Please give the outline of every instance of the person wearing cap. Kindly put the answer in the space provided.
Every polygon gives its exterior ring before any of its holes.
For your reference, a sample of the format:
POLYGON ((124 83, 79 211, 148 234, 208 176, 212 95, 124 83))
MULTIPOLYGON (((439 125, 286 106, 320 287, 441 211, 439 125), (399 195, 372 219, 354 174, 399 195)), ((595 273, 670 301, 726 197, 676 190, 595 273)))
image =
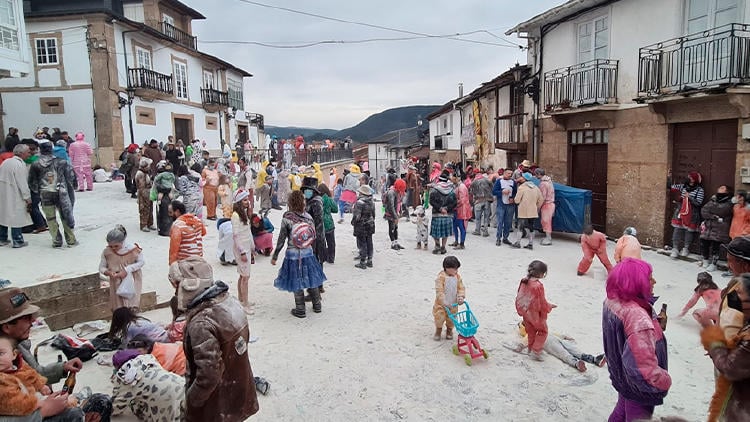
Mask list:
POLYGON ((614 258, 617 264, 626 258, 631 258, 642 259, 641 256, 642 247, 637 238, 637 230, 633 227, 627 227, 624 231, 622 236, 617 241, 614 254, 614 258))
POLYGON ((143 149, 143 156, 152 159, 151 170, 151 175, 152 177, 156 175, 157 170, 156 165, 163 159, 162 154, 159 148, 158 141, 155 139, 151 139, 148 146, 143 149))
POLYGON ((186 320, 183 345, 186 359, 185 409, 184 422, 220 421, 243 421, 258 412, 259 408, 254 382, 254 378, 248 355, 249 325, 242 304, 228 293, 229 287, 222 281, 214 280, 212 268, 203 258, 195 256, 170 264, 169 277, 177 289, 176 305, 179 311, 185 312, 186 320))
POLYGON ((353 227, 353 232, 356 239, 359 253, 358 257, 359 263, 354 266, 358 268, 364 269, 373 267, 372 259, 374 252, 372 238, 375 231, 375 209, 372 200, 373 191, 368 185, 363 185, 358 188, 359 197, 352 210, 352 218, 351 223, 353 227))
POLYGON ((13 149, 14 156, 0 164, 0 195, 3 199, 0 203, 0 246, 5 246, 11 243, 8 239, 8 229, 10 228, 12 244, 14 248, 20 248, 28 245, 23 238, 22 228, 31 223, 28 211, 32 205, 32 198, 28 183, 28 169, 24 161, 30 154, 28 146, 24 144, 18 144, 13 149))
POLYGON ((0 290, 0 332, 14 339, 18 342, 17 350, 21 353, 24 361, 41 375, 47 378, 49 385, 54 384, 66 377, 69 372, 78 373, 82 368, 82 363, 80 359, 76 358, 63 362, 57 362, 44 366, 40 365, 32 352, 31 344, 29 337, 32 324, 41 309, 37 306, 32 304, 26 294, 19 288, 8 288, 0 290))
POLYGON ((248 298, 248 285, 251 272, 251 265, 253 261, 255 247, 251 230, 251 223, 250 218, 252 214, 251 207, 249 199, 250 195, 248 191, 244 189, 240 189, 234 193, 231 220, 233 244, 233 253, 235 257, 237 265, 237 271, 239 275, 238 284, 238 297, 246 314, 253 316, 254 312, 251 307, 255 303, 251 303, 248 298))
POLYGON ((432 208, 432 216, 430 232, 431 237, 435 240, 435 247, 432 252, 434 254, 447 254, 446 248, 447 238, 451 235, 453 223, 453 213, 457 205, 456 195, 454 191, 454 185, 449 182, 449 172, 444 170, 439 176, 430 191, 429 198, 429 203, 432 208))
POLYGON ((168 212, 173 221, 170 229, 169 264, 194 256, 203 257, 203 238, 206 234, 206 228, 202 221, 192 214, 186 213, 186 209, 184 204, 177 200, 172 200, 168 207, 168 212))
POLYGON ((69 153, 78 182, 78 191, 88 190, 89 191, 93 190, 93 181, 91 161, 91 157, 93 154, 93 150, 89 144, 85 141, 85 137, 83 132, 78 132, 75 136, 75 142, 69 147, 69 153))
POLYGON ((73 208, 75 200, 76 176, 74 169, 67 161, 59 159, 52 154, 52 142, 45 142, 40 145, 40 159, 31 165, 29 172, 28 181, 30 190, 40 197, 42 209, 46 218, 54 248, 62 247, 64 234, 66 244, 70 247, 79 244, 73 231, 75 224, 73 213, 73 208), (61 235, 57 217, 59 212, 63 232, 61 235))
POLYGON ((518 167, 518 168, 513 171, 512 175, 512 179, 514 180, 518 180, 518 177, 523 175, 525 173, 531 172, 530 171, 532 165, 530 161, 526 159, 521 162, 521 163, 518 167))
POLYGON ((530 173, 524 173, 516 178, 515 181, 518 187, 514 200, 517 208, 519 235, 517 239, 511 246, 514 248, 521 248, 520 241, 524 234, 529 238, 529 243, 523 248, 533 250, 534 234, 534 227, 536 220, 539 216, 538 212, 544 201, 542 194, 538 187, 531 181, 532 177, 530 173))

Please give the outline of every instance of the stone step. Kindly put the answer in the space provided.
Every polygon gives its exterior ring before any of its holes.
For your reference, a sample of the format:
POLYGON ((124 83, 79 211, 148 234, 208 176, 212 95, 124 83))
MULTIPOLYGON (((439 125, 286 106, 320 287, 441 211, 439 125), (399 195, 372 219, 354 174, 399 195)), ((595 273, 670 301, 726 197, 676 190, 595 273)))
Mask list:
MULTIPOLYGON (((100 289, 102 292, 95 292, 91 297, 96 302, 78 302, 86 305, 66 310, 62 312, 52 313, 56 309, 53 307, 41 309, 46 323, 52 331, 55 331, 71 327, 77 323, 101 319, 110 320, 112 315, 109 302, 109 289, 100 289)), ((147 311, 157 307, 157 300, 156 293, 152 291, 141 294, 140 311, 147 311)), ((53 301, 61 298, 50 299, 53 301)))
POLYGON ((23 289, 31 301, 36 302, 46 299, 100 289, 100 277, 98 273, 92 273, 75 277, 48 281, 32 286, 28 286, 23 289))

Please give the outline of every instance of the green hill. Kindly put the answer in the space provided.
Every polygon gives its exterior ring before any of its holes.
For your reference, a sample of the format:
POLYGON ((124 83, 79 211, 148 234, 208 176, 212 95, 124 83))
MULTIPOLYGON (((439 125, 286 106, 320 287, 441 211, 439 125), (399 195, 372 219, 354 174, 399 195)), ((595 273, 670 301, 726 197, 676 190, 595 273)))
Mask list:
POLYGON ((356 143, 363 143, 395 130, 415 127, 420 117, 426 124, 426 116, 439 108, 439 105, 418 105, 416 106, 408 106, 389 109, 379 113, 370 116, 355 126, 337 132, 334 137, 338 139, 349 137, 356 143))
POLYGON ((298 127, 291 126, 287 127, 265 126, 265 133, 272 136, 274 135, 280 138, 289 138, 293 136, 302 135, 306 139, 312 141, 319 141, 331 138, 339 130, 331 129, 322 129, 298 127))

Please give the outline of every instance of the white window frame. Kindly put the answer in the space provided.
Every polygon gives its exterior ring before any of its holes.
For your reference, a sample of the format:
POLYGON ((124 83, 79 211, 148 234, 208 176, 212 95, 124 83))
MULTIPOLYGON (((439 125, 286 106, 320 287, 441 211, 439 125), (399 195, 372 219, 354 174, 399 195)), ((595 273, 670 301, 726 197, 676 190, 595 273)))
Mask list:
POLYGON ((203 87, 206 89, 217 89, 216 83, 216 79, 214 74, 213 71, 205 70, 203 70, 203 87))
POLYGON ((136 63, 138 68, 148 69, 149 70, 153 70, 153 59, 151 51, 142 47, 137 46, 135 47, 136 57, 136 63))
POLYGON ((243 106, 237 109, 239 110, 244 110, 244 94, 243 85, 241 81, 239 82, 231 79, 227 79, 227 90, 229 98, 231 104, 235 99, 238 104, 243 106))
POLYGON ((611 35, 609 14, 605 14, 586 21, 581 22, 576 25, 576 33, 575 37, 576 41, 576 59, 578 64, 597 59, 607 59, 610 53, 610 33, 611 35), (596 44, 597 36, 597 31, 596 27, 597 23, 602 21, 606 21, 606 29, 602 30, 606 32, 606 45, 604 46, 606 49, 606 54, 602 57, 597 57, 596 52, 597 48, 596 44), (588 54, 591 56, 586 59, 582 58, 581 41, 581 28, 586 25, 591 25, 591 30, 588 54))
POLYGON ((60 53, 59 47, 57 42, 57 38, 35 38, 34 43, 35 61, 38 66, 50 66, 59 65, 60 53), (51 41, 54 45, 54 61, 50 60, 51 54, 49 53, 50 45, 51 41), (40 53, 40 42, 44 43, 44 53, 40 53), (44 57, 45 62, 40 62, 40 57, 44 57))
POLYGON ((174 83, 174 93, 176 98, 184 100, 189 100, 188 77, 187 64, 183 62, 179 61, 173 61, 174 83))
POLYGON ((165 13, 163 13, 162 16, 162 21, 173 26, 175 26, 175 21, 173 17, 165 13))
MULTIPOLYGON (((691 0, 685 0, 684 7, 685 8, 684 13, 685 18, 684 25, 684 34, 688 35, 713 28, 717 28, 716 16, 719 12, 732 9, 728 9, 718 10, 718 0, 702 0, 707 2, 707 14, 705 15, 706 19, 706 26, 703 28, 690 29, 690 14, 691 0)), ((731 22, 727 23, 742 23, 744 14, 745 0, 737 0, 735 9, 736 13, 735 19, 731 22)))
POLYGON ((15 5, 16 2, 12 0, 0 0, 0 4, 8 6, 0 10, 6 10, 10 13, 7 14, 8 22, 3 22, 0 18, 0 48, 7 50, 18 51, 20 50, 20 46, 21 38, 19 33, 18 14, 15 5), (6 46, 6 40, 10 45, 12 46, 6 46))

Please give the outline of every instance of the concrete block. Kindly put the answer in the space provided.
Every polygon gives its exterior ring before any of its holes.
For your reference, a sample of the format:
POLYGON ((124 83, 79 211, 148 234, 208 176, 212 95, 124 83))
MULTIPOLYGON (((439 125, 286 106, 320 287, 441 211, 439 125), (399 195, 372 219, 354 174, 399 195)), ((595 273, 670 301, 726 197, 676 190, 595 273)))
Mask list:
POLYGON ((24 291, 31 300, 35 302, 45 299, 60 296, 80 293, 82 292, 96 290, 100 288, 100 279, 98 273, 92 273, 76 277, 56 280, 41 283, 33 286, 25 287, 24 291))
MULTIPOLYGON (((51 314, 45 316, 45 323, 49 326, 50 330, 55 331, 71 327, 77 323, 101 319, 110 320, 112 314, 108 299, 106 301, 93 304, 59 313, 51 314)), ((155 292, 146 292, 141 295, 141 310, 145 311, 153 309, 157 307, 157 300, 155 292)), ((106 293, 108 298, 108 289, 100 289, 106 293)))

